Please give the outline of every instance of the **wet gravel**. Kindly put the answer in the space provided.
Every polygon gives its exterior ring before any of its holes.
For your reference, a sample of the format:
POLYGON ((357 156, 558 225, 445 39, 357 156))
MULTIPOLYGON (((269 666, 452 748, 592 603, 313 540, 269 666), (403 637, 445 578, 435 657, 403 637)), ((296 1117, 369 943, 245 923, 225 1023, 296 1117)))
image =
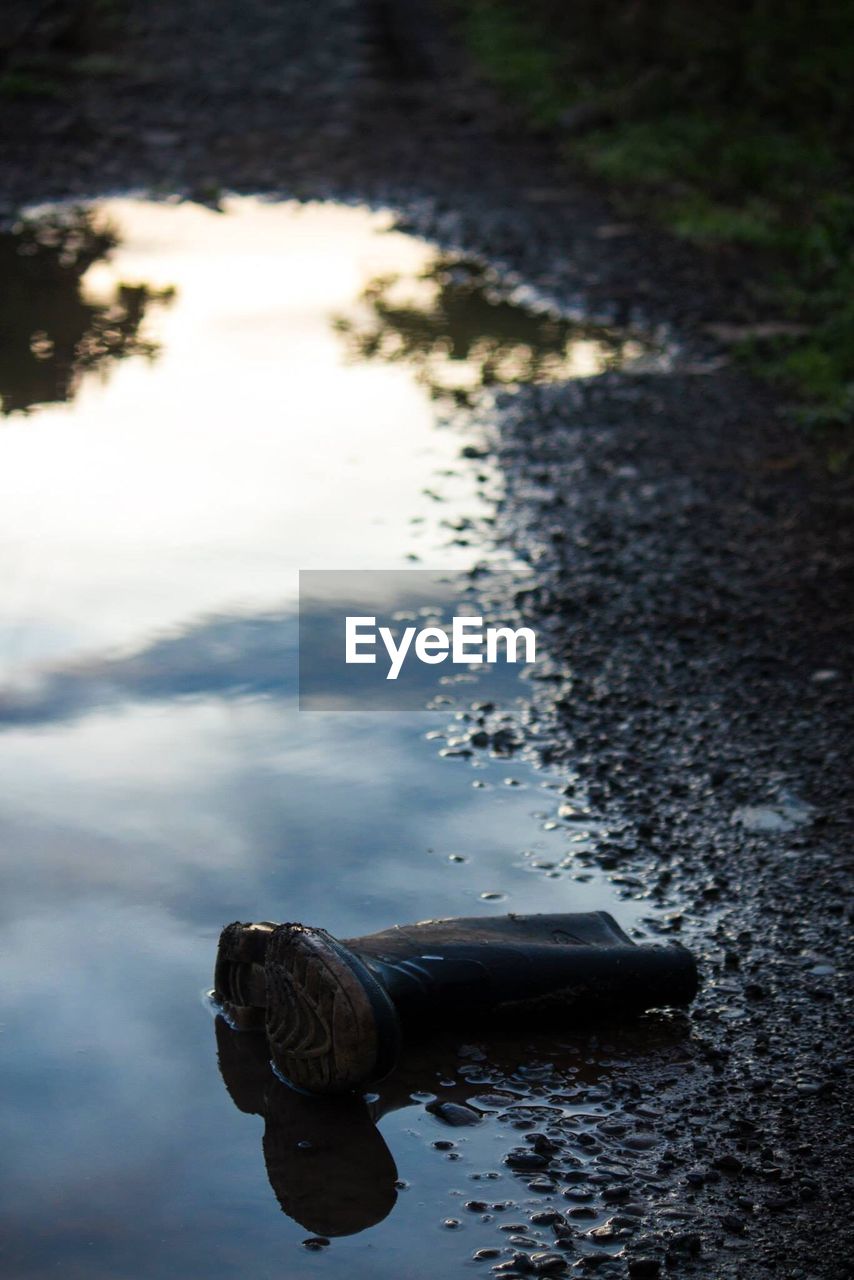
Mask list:
MULTIPOLYGON (((846 1067, 850 1003, 850 850, 854 817, 846 789, 850 756, 851 494, 845 483, 827 475, 772 395, 730 365, 704 326, 752 319, 757 305, 737 287, 744 265, 736 256, 702 257, 626 220, 553 161, 550 142, 521 136, 509 114, 467 76, 454 43, 429 25, 429 56, 407 63, 407 44, 430 17, 391 23, 389 6, 355 0, 177 6, 133 0, 124 31, 110 38, 99 71, 63 75, 60 98, 20 97, 4 103, 0 172, 7 215, 20 203, 136 188, 215 201, 223 189, 367 200, 400 209, 403 224, 500 266, 510 284, 525 282, 562 309, 659 336, 675 353, 669 372, 625 373, 505 394, 484 415, 484 448, 499 461, 505 487, 497 533, 532 569, 513 606, 547 637, 550 659, 520 724, 479 712, 468 727, 469 751, 532 755, 565 777, 565 818, 595 832, 570 862, 579 873, 595 861, 628 893, 657 908, 649 927, 694 946, 702 962, 705 986, 691 1019, 641 1052, 623 1052, 584 1097, 590 1123, 541 1123, 535 1108, 509 1110, 505 1162, 527 1207, 491 1201, 487 1169, 448 1230, 472 1215, 491 1216, 495 1245, 476 1250, 480 1269, 500 1275, 560 1275, 567 1270, 617 1276, 842 1277, 851 1257, 846 1067)), ((477 1045, 463 1069, 471 1088, 431 1103, 451 1142, 480 1114, 475 1096, 508 1083, 477 1045)))

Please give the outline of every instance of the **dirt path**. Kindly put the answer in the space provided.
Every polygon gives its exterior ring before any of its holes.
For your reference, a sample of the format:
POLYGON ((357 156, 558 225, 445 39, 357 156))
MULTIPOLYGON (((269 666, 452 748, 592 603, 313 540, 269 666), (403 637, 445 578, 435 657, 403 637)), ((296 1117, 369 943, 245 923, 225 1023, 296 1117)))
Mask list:
POLYGON ((852 1018, 844 981, 851 955, 846 903, 852 812, 844 794, 850 750, 850 495, 815 465, 772 397, 725 362, 703 326, 748 316, 733 285, 741 266, 734 258, 703 259, 655 234, 626 225, 598 198, 553 165, 547 144, 523 138, 486 91, 469 81, 447 36, 413 61, 409 30, 388 21, 388 7, 351 1, 137 3, 97 75, 75 75, 61 100, 22 97, 5 105, 0 167, 7 213, 22 202, 131 188, 215 198, 224 189, 360 198, 391 204, 417 229, 509 268, 567 307, 671 338, 678 356, 671 372, 601 379, 506 397, 488 428, 507 481, 501 533, 532 566, 535 579, 522 608, 553 637, 554 681, 541 685, 528 741, 545 758, 573 765, 579 793, 608 823, 595 859, 670 908, 670 926, 703 956, 706 985, 686 1042, 618 1082, 627 1112, 647 1114, 660 1142, 632 1175, 645 1196, 641 1228, 616 1262, 582 1249, 576 1265, 610 1274, 653 1275, 836 1277, 847 1271, 845 1034, 852 1018))

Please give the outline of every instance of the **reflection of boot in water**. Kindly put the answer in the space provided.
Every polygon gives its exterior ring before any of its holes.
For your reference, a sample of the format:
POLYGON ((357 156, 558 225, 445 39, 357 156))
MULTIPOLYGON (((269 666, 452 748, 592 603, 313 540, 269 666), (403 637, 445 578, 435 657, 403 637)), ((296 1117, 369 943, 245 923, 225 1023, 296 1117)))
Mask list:
POLYGON ((234 1031, 221 1016, 215 1023, 220 1071, 229 1094, 240 1111, 265 1116, 263 1151, 269 1181, 283 1211, 310 1232, 329 1237, 353 1234, 374 1225, 385 1218, 395 1204, 397 1171, 392 1156, 372 1118, 368 1105, 360 1098, 317 1099, 296 1092, 276 1078, 269 1064, 269 1052, 264 1034, 234 1031))
POLYGON ((403 1027, 485 1019, 493 1025, 506 1018, 559 1016, 563 1025, 592 1014, 637 1013, 651 1008, 689 1003, 697 990, 697 967, 690 953, 680 946, 636 946, 606 912, 444 920, 392 928, 381 933, 340 942, 321 929, 295 924, 229 925, 221 935, 215 982, 221 999, 246 1011, 266 1004, 266 1029, 270 1051, 277 1068, 299 1087, 315 1092, 334 1093, 362 1087, 388 1074, 397 1059, 403 1027))

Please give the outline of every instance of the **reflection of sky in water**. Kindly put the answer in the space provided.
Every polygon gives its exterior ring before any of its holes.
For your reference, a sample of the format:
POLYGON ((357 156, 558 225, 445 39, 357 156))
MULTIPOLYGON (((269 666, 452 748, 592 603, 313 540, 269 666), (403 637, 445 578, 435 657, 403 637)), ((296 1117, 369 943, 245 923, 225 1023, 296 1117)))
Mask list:
MULTIPOLYGON (((402 366, 349 366, 330 322, 378 269, 416 269, 429 250, 397 234, 377 234, 383 219, 340 207, 292 209, 242 201, 225 217, 201 209, 117 201, 110 205, 125 241, 110 266, 96 266, 86 287, 107 288, 107 277, 178 287, 176 302, 155 317, 162 353, 154 365, 131 358, 83 384, 74 402, 7 419, 0 432, 0 554, 4 563, 0 768, 5 783, 0 825, 6 864, 3 916, 4 1215, 16 1224, 8 1243, 12 1274, 29 1278, 54 1269, 67 1276, 230 1275, 248 1263, 258 1276, 313 1273, 319 1259, 286 1246, 308 1234, 281 1214, 266 1183, 256 1122, 230 1105, 217 1072, 208 1015, 197 997, 209 982, 217 931, 229 919, 273 917, 317 921, 342 936, 429 915, 605 906, 601 885, 530 873, 524 849, 559 863, 571 847, 568 828, 544 829, 558 796, 521 762, 442 760, 423 734, 443 722, 421 715, 297 714, 294 701, 293 605, 298 567, 399 567, 412 549, 436 564, 466 566, 483 548, 450 548, 424 489, 434 471, 449 470, 441 512, 477 514, 473 462, 460 462, 461 435, 435 427, 426 395, 402 366)), ((376 1231, 335 1245, 337 1260, 373 1276, 426 1275, 411 1261, 411 1241, 451 1212, 446 1169, 421 1158, 405 1111, 383 1121, 402 1173, 416 1189, 376 1231)))

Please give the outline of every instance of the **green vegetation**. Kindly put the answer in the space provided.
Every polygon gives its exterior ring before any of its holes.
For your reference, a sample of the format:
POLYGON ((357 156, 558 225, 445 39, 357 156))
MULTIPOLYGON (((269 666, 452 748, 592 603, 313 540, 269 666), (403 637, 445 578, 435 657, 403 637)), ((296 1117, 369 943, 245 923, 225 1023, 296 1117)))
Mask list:
POLYGON ((61 95, 61 87, 57 79, 39 73, 35 70, 19 68, 4 74, 0 74, 0 96, 13 99, 37 97, 56 97, 61 95))
POLYGON ((6 0, 6 10, 0 4, 0 97, 10 100, 34 98, 63 98, 71 80, 120 74, 126 68, 111 53, 111 47, 121 32, 124 19, 123 0, 6 0))
POLYGON ((749 246, 756 269, 752 285, 764 316, 785 323, 761 328, 741 349, 755 366, 799 396, 807 422, 834 424, 854 421, 854 194, 851 141, 854 124, 854 0, 655 0, 455 0, 469 47, 492 80, 516 100, 534 127, 560 130, 566 153, 610 184, 621 207, 650 216, 679 235, 708 246, 749 246))

